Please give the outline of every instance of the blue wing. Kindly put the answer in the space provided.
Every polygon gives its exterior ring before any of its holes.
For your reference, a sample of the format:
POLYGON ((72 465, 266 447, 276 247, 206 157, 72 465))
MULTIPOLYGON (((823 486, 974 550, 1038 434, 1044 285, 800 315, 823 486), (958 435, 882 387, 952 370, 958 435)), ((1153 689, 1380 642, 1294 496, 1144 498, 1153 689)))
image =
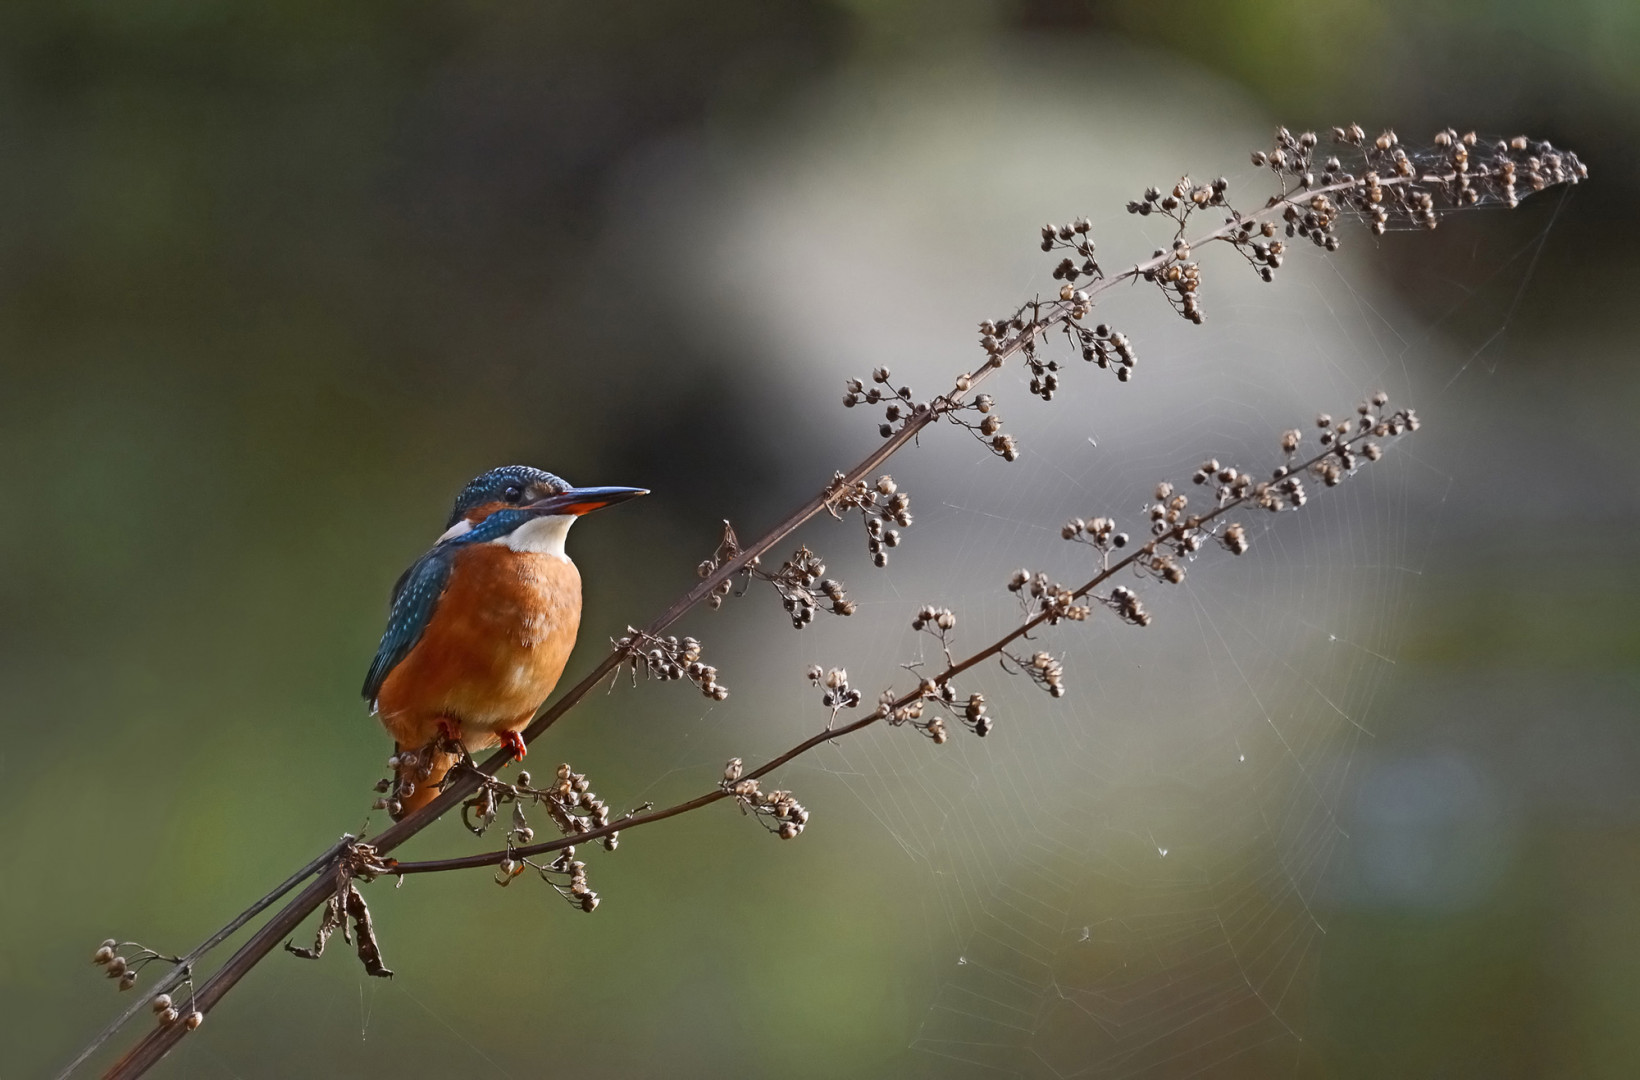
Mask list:
POLYGON ((425 554, 407 569, 395 585, 388 623, 364 683, 362 694, 373 710, 382 685, 390 673, 411 651, 423 636, 448 582, 454 546, 441 544, 425 554))
POLYGON ((373 710, 382 685, 390 673, 411 651, 422 637, 446 588, 455 554, 466 545, 484 543, 503 537, 533 516, 524 510, 504 509, 493 513, 466 533, 441 541, 404 572, 394 587, 388 624, 364 683, 362 694, 373 710))

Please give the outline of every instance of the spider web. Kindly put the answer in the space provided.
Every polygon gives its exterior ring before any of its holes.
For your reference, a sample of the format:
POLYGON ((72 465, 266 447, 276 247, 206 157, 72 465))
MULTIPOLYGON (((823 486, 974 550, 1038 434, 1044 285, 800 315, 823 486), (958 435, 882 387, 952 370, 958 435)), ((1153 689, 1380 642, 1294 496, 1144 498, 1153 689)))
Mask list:
MULTIPOLYGON (((1141 632, 1114 621, 1043 635, 1040 644, 1062 656, 1074 686, 1065 701, 1050 701, 1023 681, 991 670, 964 686, 984 689, 1001 724, 988 740, 938 753, 905 737, 837 747, 831 767, 879 816, 909 856, 928 867, 956 955, 913 1044, 933 1053, 1013 1072, 1060 1076, 1178 1074, 1266 1042, 1297 1043, 1309 964, 1326 925, 1313 906, 1329 858, 1346 833, 1340 810, 1352 751, 1368 734, 1373 696, 1389 672, 1397 599, 1407 580, 1405 519, 1372 505, 1373 492, 1352 492, 1300 526, 1299 515, 1273 523, 1246 558, 1203 557, 1179 589, 1143 588, 1157 622, 1141 632)), ((965 640, 989 640, 1010 628, 1011 604, 959 584, 1001 579, 989 566, 934 585, 928 596, 958 596, 965 640)), ((966 566, 994 563, 1025 549, 1049 550, 1058 538, 1039 534, 1033 545, 994 530, 985 550, 967 552, 966 566)), ((1022 485, 1021 503, 1077 493, 1060 477, 1034 477, 1022 485)), ((1143 486, 1111 477, 1084 490, 1130 489, 1128 517, 1143 503, 1143 486)), ((967 506, 950 507, 948 530, 980 533, 967 506)))
MULTIPOLYGON (((1034 644, 1064 658, 1071 694, 1057 701, 992 664, 958 679, 959 691, 983 690, 998 721, 992 736, 936 747, 910 730, 874 730, 829 746, 790 768, 784 782, 846 788, 920 875, 931 979, 911 1041, 936 1074, 1112 1077, 1302 1073, 1316 1066, 1307 1048, 1312 981, 1327 927, 1327 868, 1348 835, 1351 758, 1372 735, 1375 702, 1391 677, 1405 596, 1418 577, 1449 478, 1422 461, 1416 437, 1292 514, 1241 513, 1254 542, 1246 557, 1205 550, 1181 586, 1134 581, 1156 622, 1140 631, 1097 609, 1089 623, 1042 631, 1034 644)), ((843 380, 883 363, 922 397, 948 386, 956 363, 980 361, 968 328, 1042 287, 1054 257, 1031 257, 1035 220, 1110 207, 1195 165, 1217 172, 1266 140, 1259 122, 1198 123, 1163 92, 1142 101, 1112 93, 1128 73, 1060 69, 1037 52, 994 83, 915 73, 851 75, 770 136, 706 150, 670 144, 633 171, 697 172, 699 207, 671 240, 691 279, 684 290, 704 340, 734 324, 751 348, 777 342, 793 401, 836 401, 843 380), (1105 92, 1121 104, 1089 108, 1105 92)), ((940 660, 937 645, 908 627, 923 602, 954 609, 958 657, 1016 627, 1021 611, 1002 583, 1020 565, 1077 585, 1096 569, 1086 550, 1059 540, 1065 518, 1107 515, 1138 536, 1157 480, 1181 486, 1207 456, 1267 475, 1286 427, 1313 428, 1318 409, 1342 415, 1378 388, 1428 414, 1433 389, 1462 373, 1369 286, 1359 256, 1374 243, 1357 229, 1339 257, 1299 250, 1273 287, 1254 282, 1230 252, 1204 254, 1206 327, 1185 327, 1143 286, 1110 297, 1098 314, 1136 341, 1141 361, 1131 386, 1072 359, 1060 400, 1041 404, 1010 369, 990 387, 1026 455, 1007 466, 955 429, 935 430, 891 465, 918 518, 884 572, 836 552, 859 540, 826 532, 813 540, 850 578, 861 614, 806 630, 800 665, 787 639, 745 638, 756 666, 794 677, 811 658, 846 666, 866 695, 911 681, 898 663, 940 660)), ((1171 238, 1133 218, 1092 215, 1107 266, 1122 266, 1171 238)), ((826 429, 798 411, 772 414, 781 439, 825 441, 826 429)), ((1267 193, 1254 171, 1225 169, 1248 206, 1267 193)), ((756 689, 761 712, 791 710, 788 689, 756 689)), ((743 733, 770 754, 790 737, 764 728, 743 733)))
MULTIPOLYGON (((959 691, 984 691, 999 725, 989 737, 936 748, 902 730, 837 744, 819 765, 851 789, 932 883, 929 917, 943 921, 953 954, 912 1044, 923 1051, 1011 1073, 1057 1076, 1179 1075, 1272 1044, 1289 1058, 1302 1039, 1307 982, 1326 921, 1314 907, 1332 852, 1347 836, 1342 807, 1352 752, 1370 733, 1373 699, 1392 670, 1397 607, 1417 568, 1417 533, 1407 525, 1405 460, 1390 459, 1314 499, 1301 513, 1243 518, 1256 537, 1247 557, 1205 551, 1181 587, 1134 581, 1156 621, 1142 631, 1106 617, 1038 634, 1038 646, 1063 657, 1072 691, 1058 702, 993 665, 959 681, 959 691)), ((1184 479, 1206 453, 1237 463, 1271 462, 1275 432, 1304 419, 1269 385, 1247 406, 1212 396, 1199 412, 1163 408, 1163 431, 1124 433, 1113 415, 1096 449, 1073 410, 1033 417, 1033 451, 1000 485, 994 460, 972 459, 952 494, 923 512, 890 573, 900 619, 882 614, 868 656, 938 659, 938 652, 906 631, 905 611, 930 600, 958 611, 957 655, 1006 633, 1019 619, 1018 603, 1000 586, 1015 563, 1078 582, 1094 570, 1084 551, 1057 538, 1058 519, 1109 512, 1137 533, 1155 478, 1184 479)), ((916 466, 895 470, 912 492, 937 491, 956 478, 916 466)), ((859 654, 858 642, 836 641, 838 655, 859 654)))

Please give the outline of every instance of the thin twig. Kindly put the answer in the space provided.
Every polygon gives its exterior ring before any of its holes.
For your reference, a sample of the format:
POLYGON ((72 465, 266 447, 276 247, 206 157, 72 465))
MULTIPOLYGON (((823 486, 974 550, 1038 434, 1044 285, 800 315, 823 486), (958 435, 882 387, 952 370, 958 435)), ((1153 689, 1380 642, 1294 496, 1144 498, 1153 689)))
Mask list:
POLYGON ((107 1025, 57 1076, 57 1080, 65 1080, 132 1018, 148 1010, 150 1002, 159 994, 169 992, 189 977, 193 966, 209 952, 245 925, 253 918, 326 865, 355 838, 345 834, 339 841, 246 909, 185 956, 159 979, 149 991, 142 995, 123 1013, 107 1025))

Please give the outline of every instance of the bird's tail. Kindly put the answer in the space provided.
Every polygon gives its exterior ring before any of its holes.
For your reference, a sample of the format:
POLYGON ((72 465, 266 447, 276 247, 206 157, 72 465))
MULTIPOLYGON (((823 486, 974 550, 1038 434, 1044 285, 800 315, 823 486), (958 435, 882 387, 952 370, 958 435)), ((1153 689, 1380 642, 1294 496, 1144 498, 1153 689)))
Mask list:
POLYGON ((395 821, 401 820, 433 800, 440 792, 440 785, 448 771, 458 762, 458 755, 433 747, 425 747, 414 752, 414 760, 404 764, 401 759, 409 755, 400 750, 401 763, 397 770, 399 810, 391 815, 395 821))

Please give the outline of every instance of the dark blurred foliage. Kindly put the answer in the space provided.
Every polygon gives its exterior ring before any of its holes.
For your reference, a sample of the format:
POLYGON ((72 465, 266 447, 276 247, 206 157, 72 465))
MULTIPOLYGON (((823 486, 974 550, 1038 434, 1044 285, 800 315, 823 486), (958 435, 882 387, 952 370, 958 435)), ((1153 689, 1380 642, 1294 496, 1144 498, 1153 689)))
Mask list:
MULTIPOLYGON (((380 595, 422 539, 420 525, 463 479, 501 460, 536 461, 585 483, 637 478, 660 491, 722 486, 725 510, 768 475, 745 450, 742 403, 720 356, 696 356, 672 340, 640 259, 609 260, 597 248, 608 178, 634 146, 679 125, 698 125, 717 97, 776 99, 837 52, 845 26, 823 7, 648 5, 595 14, 583 5, 252 5, 229 3, 144 6, 9 4, 0 15, 0 146, 0 281, 3 285, 5 497, 38 516, 35 530, 8 543, 6 662, 22 668, 55 657, 68 637, 92 656, 132 621, 197 618, 196 601, 253 565, 278 578, 282 561, 299 560, 316 587, 380 595), (88 530, 72 511, 90 494, 121 529, 88 530), (346 538, 314 565, 312 543, 346 538), (720 481, 732 461, 739 487, 720 481)), ((183 635, 198 664, 233 643, 183 635)), ((322 642, 300 662, 358 666, 322 642)))
MULTIPOLYGON (((643 250, 607 245, 612 185, 633 167, 635 149, 673 133, 759 123, 850 57, 933 51, 971 35, 1039 35, 1181 55, 1239 84, 1289 125, 1396 124, 1412 142, 1450 123, 1505 135, 1520 129, 1576 148, 1596 177, 1555 218, 1498 215, 1388 242, 1383 274, 1434 328, 1471 348, 1502 320, 1516 347, 1488 352, 1485 363, 1525 369, 1551 354, 1557 373, 1616 380, 1564 406, 1610 420, 1635 393, 1610 344, 1633 288, 1640 170, 1640 8, 1617 0, 1564 3, 1258 0, 973 3, 480 3, 15 0, 0 8, 0 486, 12 523, 0 536, 0 678, 4 679, 6 841, 4 1005, 42 1035, 19 1054, 10 1023, 0 1072, 40 1072, 99 1023, 109 996, 85 994, 79 969, 43 974, 31 965, 88 950, 112 905, 181 939, 203 932, 254 886, 304 858, 357 795, 358 761, 382 748, 353 698, 389 586, 463 479, 501 461, 530 461, 585 483, 645 484, 659 493, 642 515, 610 515, 603 542, 576 554, 605 607, 644 613, 665 600, 713 542, 714 515, 769 515, 817 479, 755 434, 757 356, 684 344, 643 250), (58 902, 33 885, 68 861, 49 829, 62 812, 78 844, 151 856, 116 898, 92 887, 58 902), (228 834, 272 800, 290 808, 292 836, 251 854, 228 834), (310 744, 313 775, 264 775, 255 757, 272 737, 310 744), (197 826, 186 799, 246 799, 219 827, 197 826), (170 775, 197 778, 183 795, 128 801, 129 791, 170 775), (1531 262, 1530 287, 1480 290, 1495 268, 1531 262), (54 943, 45 953, 14 948, 34 925, 54 943), (1558 337, 1571 324, 1602 347, 1566 348, 1558 337), (347 792, 326 803, 288 799, 296 789, 347 792)), ((1546 826, 1500 901, 1465 919, 1340 918, 1317 1045, 1381 1052, 1354 1075, 1404 1075, 1508 1033, 1529 1043, 1533 1000, 1565 989, 1552 972, 1571 952, 1502 950, 1500 940, 1561 932, 1544 910, 1608 905, 1572 890, 1550 897, 1534 882, 1573 861, 1546 826)), ((1633 613, 1611 607, 1552 634, 1522 615, 1553 600, 1553 582, 1518 580, 1531 538, 1488 533, 1489 563, 1464 561, 1411 646, 1417 660, 1483 683, 1498 663, 1633 676, 1633 613)), ((856 1065, 892 1075, 919 1006, 894 1006, 856 1065)), ((627 992, 690 993, 659 953, 636 954, 627 992)), ((1600 1013, 1634 980, 1619 972, 1583 1022, 1595 1040, 1619 1026, 1600 1013)), ((1625 863, 1631 845, 1578 834, 1588 861, 1625 863)), ((1637 1059, 1623 1047, 1587 1057, 1592 1069, 1637 1059)), ((823 971, 840 1003, 856 991, 842 972, 823 971)), ((422 894, 453 897, 480 885, 456 880, 422 894)), ((682 873, 657 846, 653 873, 682 873)), ((748 1035, 744 1028, 714 1030, 722 1046, 748 1035)), ((1605 516, 1628 522, 1633 492, 1605 516)), ((1603 895, 1584 862, 1572 879, 1603 895)), ((594 932, 565 949, 604 947, 594 932)))
POLYGON ((359 528, 390 538, 421 517, 422 500, 496 460, 540 459, 573 478, 608 478, 641 469, 653 487, 679 491, 742 459, 737 404, 721 361, 669 347, 664 315, 646 297, 642 260, 611 263, 596 250, 608 177, 634 145, 679 125, 698 124, 717 94, 776 97, 834 54, 843 26, 827 11, 754 5, 643 7, 594 15, 583 5, 250 5, 227 3, 118 9, 97 5, 9 5, 0 19, 4 53, 4 266, 8 403, 27 408, 6 426, 15 447, 8 482, 36 475, 48 489, 28 498, 77 500, 88 488, 124 506, 142 505, 163 536, 122 536, 119 547, 184 543, 211 557, 211 523, 239 507, 266 507, 270 541, 306 533, 315 514, 360 514, 359 528), (163 462, 134 460, 120 450, 136 442, 178 452, 163 462), (167 439, 129 439, 136 424, 167 439), (73 409, 45 405, 67 394, 73 409))

